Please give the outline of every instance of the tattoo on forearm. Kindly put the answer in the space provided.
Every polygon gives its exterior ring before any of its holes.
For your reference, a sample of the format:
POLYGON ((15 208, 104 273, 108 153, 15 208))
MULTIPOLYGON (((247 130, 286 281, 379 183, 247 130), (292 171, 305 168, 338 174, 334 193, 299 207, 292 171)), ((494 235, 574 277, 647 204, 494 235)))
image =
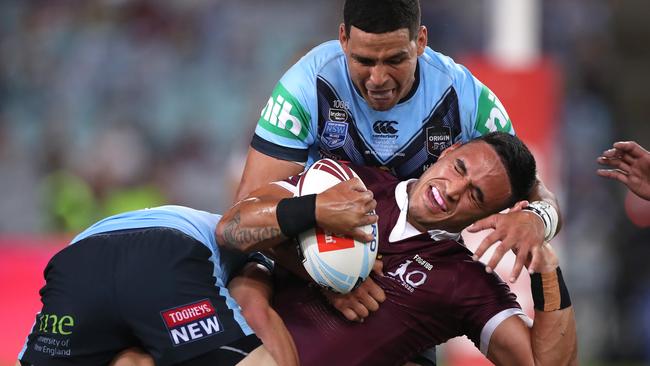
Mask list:
POLYGON ((243 229, 240 227, 241 219, 240 211, 237 211, 231 220, 227 223, 223 233, 223 235, 227 242, 227 244, 235 248, 240 248, 244 245, 255 244, 260 243, 266 240, 282 237, 282 234, 279 228, 266 227, 258 228, 243 229))

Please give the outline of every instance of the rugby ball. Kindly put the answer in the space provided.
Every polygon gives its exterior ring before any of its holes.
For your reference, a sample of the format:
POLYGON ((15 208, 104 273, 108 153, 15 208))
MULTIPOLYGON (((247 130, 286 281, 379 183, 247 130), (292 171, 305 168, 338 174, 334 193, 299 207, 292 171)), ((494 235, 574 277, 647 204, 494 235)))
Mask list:
MULTIPOLYGON (((366 232, 373 234, 374 240, 368 243, 361 242, 326 231, 319 227, 305 231, 298 236, 299 247, 303 265, 314 281, 320 285, 338 293, 348 293, 359 285, 369 275, 377 255, 378 233, 377 223, 363 227, 366 232)), ((330 159, 323 159, 314 163, 301 177, 298 183, 298 194, 303 195, 320 193, 339 183, 359 176, 347 166, 330 159)))

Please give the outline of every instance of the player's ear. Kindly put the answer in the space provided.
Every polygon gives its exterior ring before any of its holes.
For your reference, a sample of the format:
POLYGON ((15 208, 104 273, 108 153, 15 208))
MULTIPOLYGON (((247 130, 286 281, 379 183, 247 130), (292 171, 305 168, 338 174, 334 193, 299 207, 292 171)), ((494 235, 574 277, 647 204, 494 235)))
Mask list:
POLYGON ((456 142, 444 150, 442 152, 439 158, 439 159, 443 158, 446 154, 456 149, 462 145, 461 142, 456 142))
POLYGON ((347 48, 348 38, 346 34, 345 28, 345 24, 343 23, 341 23, 339 27, 339 40, 344 52, 348 53, 347 52, 347 48))
POLYGON ((417 55, 419 56, 423 54, 426 47, 427 46, 428 38, 427 28, 425 26, 421 25, 418 31, 417 40, 416 38, 417 46, 417 55))

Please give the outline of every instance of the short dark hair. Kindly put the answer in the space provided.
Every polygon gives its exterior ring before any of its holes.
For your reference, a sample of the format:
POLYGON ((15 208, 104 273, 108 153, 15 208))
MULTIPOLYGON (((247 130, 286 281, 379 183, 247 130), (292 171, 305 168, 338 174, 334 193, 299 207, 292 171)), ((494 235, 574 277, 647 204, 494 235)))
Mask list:
POLYGON ((510 207, 519 201, 528 199, 532 189, 537 180, 536 163, 534 156, 525 144, 517 137, 504 132, 493 132, 482 136, 469 142, 479 141, 483 141, 490 145, 498 154, 507 172, 511 186, 512 194, 508 207, 510 207))
POLYGON ((346 0, 344 5, 343 16, 345 27, 346 36, 350 36, 351 25, 365 32, 376 34, 386 33, 398 30, 403 28, 407 28, 411 39, 416 39, 420 23, 420 7, 419 0, 346 0))

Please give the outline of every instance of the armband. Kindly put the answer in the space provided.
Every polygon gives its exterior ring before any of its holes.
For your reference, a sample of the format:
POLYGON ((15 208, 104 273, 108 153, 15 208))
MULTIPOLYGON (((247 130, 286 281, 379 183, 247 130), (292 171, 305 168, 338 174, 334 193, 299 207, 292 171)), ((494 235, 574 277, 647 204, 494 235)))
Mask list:
POLYGON ((537 273, 531 274, 531 289, 534 306, 536 310, 548 312, 563 309, 571 306, 571 302, 567 287, 564 282, 561 270, 558 266, 557 270, 546 273, 537 273))
POLYGON ((556 210, 553 206, 548 203, 544 201, 532 201, 528 206, 523 209, 531 212, 535 214, 542 219, 545 229, 544 237, 544 241, 547 242, 551 240, 555 235, 557 231, 559 216, 556 210))
POLYGON ((283 199, 279 201, 276 210, 276 216, 280 230, 287 238, 292 238, 308 229, 313 228, 316 224, 315 207, 316 209, 316 194, 312 194, 303 196, 283 199))

